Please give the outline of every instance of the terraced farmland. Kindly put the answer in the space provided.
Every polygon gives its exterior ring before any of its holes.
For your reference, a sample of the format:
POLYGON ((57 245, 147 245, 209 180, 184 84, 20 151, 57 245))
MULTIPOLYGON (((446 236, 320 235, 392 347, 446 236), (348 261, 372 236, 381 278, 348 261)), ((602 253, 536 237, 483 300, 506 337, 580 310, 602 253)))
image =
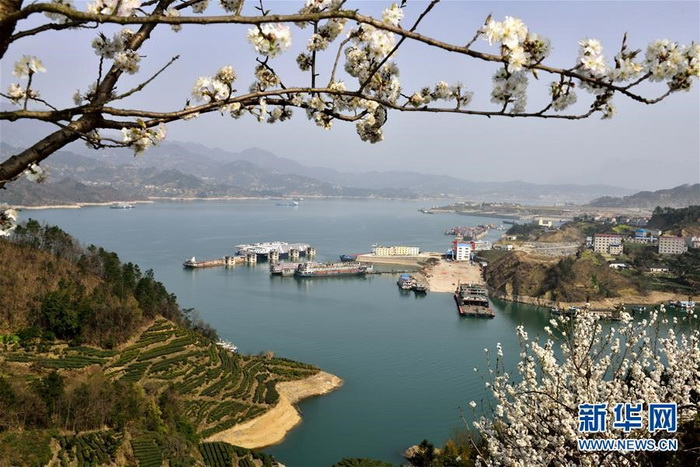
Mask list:
POLYGON ((110 430, 102 432, 71 436, 60 436, 57 440, 60 447, 57 457, 61 466, 78 465, 105 465, 114 463, 117 449, 122 442, 122 438, 120 434, 110 430))
POLYGON ((161 319, 145 331, 136 342, 123 349, 108 367, 107 372, 115 378, 133 382, 151 381, 172 384, 184 399, 190 416, 196 421, 200 434, 206 437, 261 414, 277 402, 279 396, 275 388, 275 382, 308 377, 318 371, 315 367, 284 359, 235 355, 212 341, 161 319))
MULTIPOLYGON (((315 367, 285 359, 234 354, 211 340, 161 318, 141 333, 136 340, 119 350, 106 350, 87 347, 71 347, 65 344, 47 345, 43 352, 24 352, 17 346, 0 357, 7 362, 23 365, 30 365, 62 371, 78 371, 92 365, 99 365, 110 379, 158 388, 173 387, 179 394, 188 417, 196 426, 201 437, 205 438, 263 413, 278 402, 279 396, 275 386, 277 382, 304 378, 319 372, 315 367)), ((64 438, 60 440, 64 462, 71 463, 78 459, 79 465, 100 464, 112 454, 100 451, 99 446, 109 441, 93 439, 96 434, 64 438)), ((133 439, 131 443, 134 454, 142 465, 160 465, 160 459, 155 452, 157 446, 152 439, 133 439)))

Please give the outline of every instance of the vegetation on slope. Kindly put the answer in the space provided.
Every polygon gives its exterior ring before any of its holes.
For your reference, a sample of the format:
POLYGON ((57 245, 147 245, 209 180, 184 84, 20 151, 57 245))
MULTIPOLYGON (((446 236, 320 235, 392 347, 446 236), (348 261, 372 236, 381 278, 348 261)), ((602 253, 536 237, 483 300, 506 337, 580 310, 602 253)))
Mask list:
MULTIPOLYGON (((0 240, 2 293, 0 299, 2 337, 0 350, 0 457, 13 465, 45 464, 66 465, 101 464, 160 465, 165 458, 172 465, 226 465, 205 459, 214 448, 200 446, 200 440, 264 412, 278 401, 275 383, 309 376, 319 371, 316 367, 270 356, 261 357, 237 355, 217 345, 216 332, 178 307, 176 298, 154 279, 151 270, 143 275, 135 264, 121 264, 116 254, 92 246, 85 249, 57 227, 43 227, 32 221, 18 229, 12 241, 0 240), (25 444, 33 446, 30 453, 25 444)), ((234 450, 232 455, 245 466, 272 462, 263 456, 234 450)))

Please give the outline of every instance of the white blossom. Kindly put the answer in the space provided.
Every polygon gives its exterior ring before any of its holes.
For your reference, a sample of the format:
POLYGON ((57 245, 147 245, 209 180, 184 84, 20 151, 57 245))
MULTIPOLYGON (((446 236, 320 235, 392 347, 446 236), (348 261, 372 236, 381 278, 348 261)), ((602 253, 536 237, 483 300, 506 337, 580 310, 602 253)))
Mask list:
MULTIPOLYGON (((70 20, 64 15, 58 13, 46 12, 45 14, 47 17, 60 23, 65 23, 70 20)), ((72 0, 52 0, 51 3, 62 5, 66 6, 71 9, 75 9, 72 0)))
POLYGON ((607 73, 607 66, 602 51, 602 45, 597 39, 586 39, 579 42, 580 48, 578 61, 585 71, 589 72, 593 77, 601 77, 607 73))
POLYGON ((23 173, 27 179, 33 182, 41 183, 46 180, 47 175, 46 171, 38 165, 33 162, 23 173))
POLYGON ((158 144, 165 139, 167 132, 165 125, 160 124, 155 129, 139 127, 122 128, 123 142, 133 149, 136 155, 142 154, 145 151, 152 146, 158 144))
POLYGON ((382 21, 387 24, 394 26, 398 26, 399 22, 400 22, 404 15, 403 11, 395 2, 389 8, 385 9, 382 13, 382 21))
POLYGON ((139 68, 140 57, 135 50, 128 49, 117 53, 114 58, 114 64, 116 67, 129 74, 134 74, 138 72, 139 68))
POLYGON ((200 1, 196 3, 191 6, 193 14, 194 13, 199 14, 204 13, 208 7, 209 0, 200 0, 200 1))
POLYGON ((291 33, 288 25, 280 23, 267 23, 250 29, 248 33, 248 40, 253 46, 257 53, 273 58, 287 50, 291 45, 291 33))
POLYGON ((37 57, 28 55, 23 55, 20 59, 15 62, 13 74, 20 78, 27 77, 35 73, 40 72, 47 72, 41 61, 37 57))
MULTIPOLYGON (((681 335, 676 335, 672 327, 666 330, 666 336, 658 327, 657 312, 652 312, 648 321, 634 322, 623 312, 624 318, 616 327, 605 332, 595 316, 583 314, 575 318, 559 317, 557 329, 567 329, 569 337, 562 332, 549 337, 543 342, 531 341, 520 325, 517 329, 521 351, 520 361, 517 366, 519 378, 512 379, 498 368, 491 380, 485 383, 495 400, 493 414, 473 422, 486 442, 487 456, 481 460, 487 465, 636 465, 635 457, 628 453, 604 452, 586 452, 578 450, 577 439, 592 436, 578 431, 578 403, 607 403, 610 419, 614 404, 621 402, 671 402, 686 409, 678 411, 679 422, 697 417, 697 406, 692 400, 694 392, 700 385, 700 372, 697 365, 700 360, 700 331, 696 325, 687 326, 681 335)), ((609 436, 619 438, 634 438, 640 435, 634 431, 609 430, 609 436)))
POLYGON ((233 13, 237 12, 238 9, 242 0, 220 0, 220 4, 221 6, 226 12, 233 13))
POLYGON ((125 16, 131 16, 136 8, 137 10, 141 5, 141 0, 94 0, 88 4, 87 9, 88 13, 108 15, 125 16))
MULTIPOLYGON (((172 8, 168 8, 165 12, 165 16, 168 17, 179 17, 180 13, 178 9, 172 8)), ((182 25, 180 24, 171 24, 171 28, 174 32, 178 32, 182 30, 182 25)))
POLYGON ((17 213, 16 209, 12 209, 6 204, 0 204, 0 236, 9 236, 16 227, 17 213))

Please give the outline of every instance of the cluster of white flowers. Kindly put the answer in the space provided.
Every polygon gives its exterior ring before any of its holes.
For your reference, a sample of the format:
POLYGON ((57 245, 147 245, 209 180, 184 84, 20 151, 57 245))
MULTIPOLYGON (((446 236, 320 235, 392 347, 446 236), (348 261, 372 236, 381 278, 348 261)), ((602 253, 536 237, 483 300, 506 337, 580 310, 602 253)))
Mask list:
POLYGON ((692 83, 692 78, 700 78, 700 44, 692 42, 690 46, 680 45, 667 39, 653 41, 646 49, 644 68, 651 76, 650 81, 669 81, 669 87, 673 90, 689 90, 692 83))
POLYGON ((232 89, 231 85, 236 80, 236 74, 231 66, 224 66, 212 77, 199 77, 196 81, 192 90, 192 95, 195 100, 201 102, 201 101, 208 102, 223 100, 227 99, 231 96, 232 89))
POLYGON ((280 80, 278 76, 273 70, 261 64, 256 67, 255 72, 256 82, 253 83, 250 88, 251 92, 261 91, 278 86, 280 84, 280 80))
POLYGON ((140 57, 136 51, 131 49, 128 49, 117 53, 114 58, 114 65, 121 70, 130 74, 135 74, 139 71, 139 67, 140 57))
POLYGON ((0 207, 0 236, 9 236, 16 227, 17 213, 16 209, 10 209, 7 204, 2 204, 0 207))
POLYGON ((301 14, 315 13, 328 10, 329 11, 333 11, 338 9, 341 5, 343 3, 342 0, 306 0, 305 5, 299 11, 300 15, 301 14))
POLYGON ((511 105, 511 113, 521 113, 525 111, 527 100, 527 93, 528 79, 524 70, 509 73, 506 69, 500 69, 493 75, 493 89, 491 95, 491 102, 505 106, 511 105))
POLYGON ((39 99, 39 92, 30 88, 26 88, 17 83, 12 83, 8 86, 7 95, 13 105, 20 105, 27 100, 35 99, 39 99))
POLYGON ((42 63, 36 56, 25 55, 15 62, 14 67, 13 74, 19 78, 30 78, 28 83, 25 87, 19 83, 9 83, 6 96, 14 105, 20 105, 28 100, 39 98, 39 92, 32 89, 29 85, 32 76, 38 72, 47 72, 42 63))
POLYGON ((529 33, 526 25, 518 18, 506 16, 504 21, 500 22, 489 19, 479 32, 489 44, 500 43, 503 56, 507 62, 507 68, 509 72, 519 71, 524 67, 540 62, 549 55, 551 49, 550 40, 534 33, 529 33))
POLYGON ((44 169, 38 165, 33 162, 23 173, 27 179, 33 182, 41 183, 45 181, 48 175, 44 169))
POLYGON ((210 0, 200 0, 199 2, 195 3, 191 6, 192 10, 193 13, 200 14, 205 12, 208 7, 209 1, 210 0))
POLYGON ((289 26, 281 23, 267 23, 250 29, 248 33, 248 40, 253 46, 257 53, 273 58, 287 50, 291 45, 291 32, 289 26))
MULTIPOLYGON (((168 17, 179 17, 180 13, 178 9, 172 8, 170 8, 165 11, 165 16, 168 17)), ((171 28, 174 32, 178 32, 182 30, 182 25, 180 24, 173 24, 172 23, 171 28)))
POLYGON ((141 154, 154 145, 158 144, 165 139, 167 132, 165 125, 160 124, 154 129, 146 128, 142 127, 122 128, 123 140, 135 153, 137 155, 141 154))
POLYGON ((576 83, 570 82, 552 82, 550 85, 550 92, 552 100, 552 108, 556 111, 560 111, 564 110, 576 102, 577 98, 574 89, 576 83))
POLYGON ((638 51, 630 52, 624 49, 614 57, 615 67, 610 72, 610 77, 612 81, 625 82, 637 78, 643 69, 643 64, 634 61, 638 51))
POLYGON ((382 21, 386 24, 394 26, 398 26, 400 22, 403 18, 404 14, 403 10, 395 3, 386 9, 382 13, 382 21))
POLYGON ((98 37, 94 38, 91 44, 94 50, 95 54, 103 58, 110 59, 114 59, 117 54, 127 49, 130 41, 135 32, 128 28, 122 28, 119 32, 115 33, 111 39, 102 33, 98 33, 98 37))
POLYGON ((242 1, 243 0, 220 0, 220 4, 221 6, 226 12, 233 13, 237 12, 239 8, 242 1))
POLYGON ((325 50, 342 32, 347 21, 346 19, 341 18, 339 19, 330 19, 318 27, 317 32, 311 36, 307 45, 307 49, 310 51, 318 51, 325 50))
POLYGON ((586 39, 579 42, 580 47, 579 52, 578 63, 584 71, 588 72, 592 77, 600 78, 606 75, 608 71, 603 52, 602 44, 597 39, 586 39))
POLYGON ((424 106, 431 102, 439 100, 452 101, 456 101, 458 108, 469 104, 473 96, 473 92, 464 91, 462 84, 450 85, 444 81, 439 81, 433 88, 425 87, 419 91, 412 94, 408 100, 408 104, 414 107, 419 107, 424 106))
MULTIPOLYGON (((44 14, 49 18, 60 23, 65 23, 69 20, 66 16, 56 13, 48 12, 44 14)), ((52 0, 51 3, 62 5, 66 6, 71 9, 74 9, 73 0, 52 0)))
POLYGON ((38 72, 47 72, 41 61, 37 57, 28 55, 24 55, 14 63, 14 68, 13 73, 16 77, 21 78, 28 77, 38 72))
MULTIPOLYGON (((605 332, 596 317, 585 315, 573 319, 562 317, 550 322, 555 329, 542 345, 536 340, 530 340, 522 326, 517 328, 520 345, 519 379, 514 379, 504 371, 500 348, 495 366, 496 374, 486 383, 493 395, 495 404, 491 418, 482 417, 474 423, 486 441, 488 454, 482 461, 489 465, 635 465, 633 453, 615 452, 586 452, 578 450, 577 439, 590 436, 608 438, 647 438, 651 434, 646 430, 617 431, 589 434, 578 431, 578 403, 607 403, 608 416, 612 419, 615 403, 660 402, 677 403, 679 422, 692 419, 697 413, 697 406, 692 399, 700 384, 700 332, 695 314, 687 316, 683 333, 678 336, 665 317, 663 308, 660 313, 663 318, 659 324, 659 312, 651 312, 649 319, 635 322, 625 312, 618 328, 612 326, 605 332), (666 337, 662 337, 662 327, 667 327, 666 337)), ((658 432, 654 437, 675 435, 658 432)), ((469 403, 473 409, 477 403, 469 403)))
POLYGON ((141 6, 142 0, 94 0, 87 5, 87 13, 122 16, 131 16, 134 12, 137 9, 141 6))

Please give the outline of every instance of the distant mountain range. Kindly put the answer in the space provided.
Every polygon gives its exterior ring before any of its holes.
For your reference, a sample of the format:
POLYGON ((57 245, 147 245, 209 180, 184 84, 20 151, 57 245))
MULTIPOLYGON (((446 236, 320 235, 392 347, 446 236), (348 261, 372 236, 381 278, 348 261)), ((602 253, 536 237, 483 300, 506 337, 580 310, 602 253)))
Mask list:
MULTIPOLYGON (((406 171, 346 173, 327 168, 309 167, 258 148, 252 148, 239 152, 231 152, 194 143, 167 142, 150 150, 143 156, 134 157, 130 151, 114 149, 97 151, 73 145, 70 151, 58 151, 43 164, 49 171, 49 181, 39 186, 23 180, 10 184, 0 195, 0 202, 31 205, 146 199, 150 197, 190 197, 199 198, 222 197, 284 197, 297 196, 318 197, 465 198, 476 201, 505 201, 540 204, 571 202, 582 203, 599 196, 620 196, 632 194, 632 190, 606 185, 541 185, 519 181, 503 182, 475 182, 448 176, 432 175, 406 171)), ((0 142, 0 156, 6 157, 17 152, 18 148, 0 142)))
POLYGON ((605 196, 594 200, 589 203, 589 206, 598 207, 634 208, 649 209, 653 209, 658 206, 676 208, 682 208, 694 205, 700 205, 700 183, 696 184, 684 184, 671 189, 660 190, 652 192, 648 191, 639 192, 632 195, 621 197, 617 197, 605 196))

